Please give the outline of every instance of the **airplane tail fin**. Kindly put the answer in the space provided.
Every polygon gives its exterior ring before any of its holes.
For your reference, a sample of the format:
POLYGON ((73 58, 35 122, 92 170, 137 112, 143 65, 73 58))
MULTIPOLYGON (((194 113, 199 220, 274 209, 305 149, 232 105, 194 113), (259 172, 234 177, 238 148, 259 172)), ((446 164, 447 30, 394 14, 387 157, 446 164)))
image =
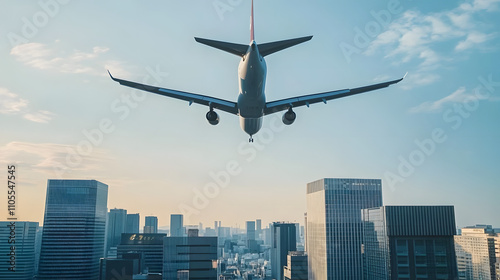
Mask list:
POLYGON ((254 5, 253 0, 252 1, 251 13, 250 26, 250 42, 254 41, 255 40, 254 31, 254 5))
POLYGON ((233 43, 218 41, 200 38, 195 37, 195 40, 200 43, 219 49, 241 57, 243 57, 246 53, 248 49, 248 45, 237 44, 233 43))
POLYGON ((307 36, 305 37, 298 38, 286 40, 267 43, 263 44, 259 44, 258 46, 260 53, 263 57, 268 55, 282 50, 299 44, 307 41, 311 40, 313 36, 307 36))

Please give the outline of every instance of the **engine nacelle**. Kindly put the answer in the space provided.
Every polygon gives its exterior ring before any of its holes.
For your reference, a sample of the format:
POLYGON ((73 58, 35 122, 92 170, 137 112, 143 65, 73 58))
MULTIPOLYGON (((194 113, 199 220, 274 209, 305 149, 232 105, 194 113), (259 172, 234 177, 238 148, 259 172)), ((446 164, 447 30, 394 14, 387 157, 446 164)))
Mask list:
POLYGON ((290 109, 283 115, 282 120, 285 125, 292 125, 296 118, 296 113, 290 109))
POLYGON ((217 125, 219 122, 219 117, 217 113, 213 111, 209 111, 206 115, 206 118, 211 125, 217 125))

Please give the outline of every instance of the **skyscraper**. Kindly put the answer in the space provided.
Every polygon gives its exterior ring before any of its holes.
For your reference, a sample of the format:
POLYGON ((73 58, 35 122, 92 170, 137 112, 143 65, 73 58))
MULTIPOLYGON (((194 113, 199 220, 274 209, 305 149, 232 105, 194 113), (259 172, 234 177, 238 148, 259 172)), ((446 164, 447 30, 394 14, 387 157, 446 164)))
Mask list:
POLYGON ((347 280, 351 279, 358 280, 363 278, 362 249, 362 230, 361 209, 377 207, 382 206, 382 191, 381 180, 375 179, 321 179, 307 185, 307 248, 310 280, 337 279, 347 280))
POLYGON ((308 265, 307 256, 304 251, 290 251, 287 257, 287 264, 284 268, 284 280, 308 280, 308 265))
POLYGON ((106 255, 109 257, 116 257, 116 246, 120 243, 121 239, 121 233, 125 233, 126 229, 127 215, 127 210, 121 209, 115 209, 110 210, 108 214, 107 230, 106 255), (110 253, 111 248, 113 248, 111 251, 110 253))
POLYGON ((256 222, 256 239, 257 239, 261 240, 262 228, 262 226, 261 219, 257 219, 256 222))
POLYGON ((117 248, 117 253, 118 259, 125 259, 127 255, 136 255, 140 256, 140 260, 142 272, 147 271, 150 273, 162 273, 163 261, 163 239, 167 234, 154 234, 150 233, 140 234, 133 234, 127 233, 122 235, 122 239, 117 248))
POLYGON ((200 237, 193 235, 189 237, 165 237, 163 242, 164 246, 163 273, 163 280, 192 279, 196 279, 217 280, 217 262, 218 258, 217 241, 217 237, 200 237), (181 270, 184 278, 180 278, 179 271, 181 270))
POLYGON ((158 218, 155 216, 146 216, 145 219, 144 233, 158 233, 158 218))
POLYGON ((170 227, 170 236, 173 237, 181 237, 184 235, 183 222, 183 215, 181 214, 171 214, 170 227))
POLYGON ((108 186, 95 180, 49 180, 47 190, 45 209, 44 223, 38 279, 45 280, 61 279, 84 280, 94 280, 99 278, 99 259, 104 256, 105 231, 106 221, 108 186))
POLYGON ((140 216, 137 212, 137 214, 127 214, 127 222, 126 229, 125 233, 139 233, 140 223, 140 216))
POLYGON ((247 221, 246 224, 246 230, 247 240, 255 240, 256 235, 255 226, 255 221, 247 221))
POLYGON ((296 251, 296 228, 295 224, 291 223, 273 223, 271 229, 271 244, 272 242, 271 251, 271 266, 272 278, 277 279, 283 279, 284 268, 287 264, 287 256, 290 251, 296 251))
POLYGON ((0 224, 0 279, 19 280, 23 280, 32 279, 35 274, 35 252, 36 248, 35 243, 38 226, 38 222, 2 221, 0 224))
POLYGON ((474 226, 462 228, 461 235, 455 236, 455 246, 457 257, 459 277, 460 280, 481 279, 496 280, 496 268, 495 243, 496 235, 491 225, 478 225, 474 226))
POLYGON ((365 279, 376 280, 401 279, 457 279, 457 265, 453 240, 455 233, 455 218, 453 206, 384 206, 379 208, 364 209, 362 216, 364 223, 364 233, 363 238, 365 279))

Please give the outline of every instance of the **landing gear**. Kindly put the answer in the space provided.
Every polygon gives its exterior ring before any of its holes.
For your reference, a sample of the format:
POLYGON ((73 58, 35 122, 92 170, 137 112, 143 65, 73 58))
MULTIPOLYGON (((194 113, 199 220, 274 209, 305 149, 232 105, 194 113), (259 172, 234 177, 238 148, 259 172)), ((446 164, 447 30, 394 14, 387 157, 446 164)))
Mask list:
POLYGON ((254 141, 253 137, 251 136, 249 140, 249 143, 253 143, 254 141))

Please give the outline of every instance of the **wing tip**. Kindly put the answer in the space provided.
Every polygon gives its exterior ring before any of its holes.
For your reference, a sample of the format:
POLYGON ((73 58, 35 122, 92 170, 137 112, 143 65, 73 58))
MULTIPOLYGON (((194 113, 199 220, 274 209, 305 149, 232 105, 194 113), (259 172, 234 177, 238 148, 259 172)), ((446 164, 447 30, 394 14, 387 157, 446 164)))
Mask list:
POLYGON ((405 79, 408 74, 408 72, 406 72, 402 79, 405 79))

